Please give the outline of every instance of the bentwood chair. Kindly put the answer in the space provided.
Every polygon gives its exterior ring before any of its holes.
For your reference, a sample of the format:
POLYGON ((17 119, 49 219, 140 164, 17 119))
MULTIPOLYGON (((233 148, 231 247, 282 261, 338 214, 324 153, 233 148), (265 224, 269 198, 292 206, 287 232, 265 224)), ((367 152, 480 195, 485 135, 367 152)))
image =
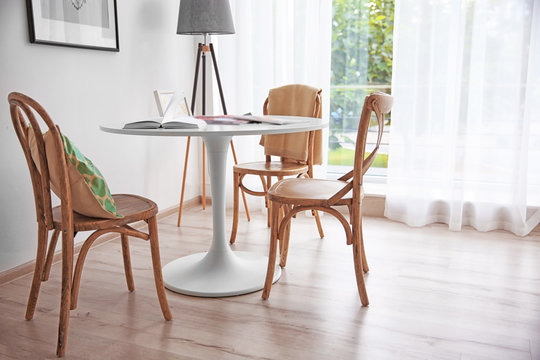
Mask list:
POLYGON ((73 190, 79 185, 70 183, 70 172, 74 168, 68 168, 71 158, 67 158, 64 139, 58 126, 54 124, 45 110, 33 99, 22 94, 13 92, 8 97, 12 122, 21 145, 29 168, 33 188, 38 226, 37 253, 34 274, 26 311, 26 320, 32 319, 35 310, 41 283, 48 279, 56 245, 60 232, 62 236, 62 273, 57 356, 63 356, 66 348, 70 311, 76 308, 83 265, 89 248, 98 237, 107 233, 120 233, 121 239, 124 267, 128 290, 133 292, 134 286, 129 249, 128 236, 149 240, 153 267, 153 273, 159 302, 164 318, 168 320, 172 319, 166 296, 162 278, 156 217, 158 210, 157 205, 151 200, 135 195, 112 195, 116 208, 116 215, 105 218, 89 217, 74 211, 73 205, 78 194, 73 190), (74 236, 80 231, 94 231, 83 243, 73 270, 74 236), (129 225, 141 221, 147 222, 148 233, 133 228, 129 225), (52 206, 51 187, 61 201, 59 206, 52 206), (44 123, 48 131, 43 135, 39 123, 44 123), (50 231, 53 231, 47 253, 47 245, 50 231))
POLYGON ((363 194, 362 186, 363 182, 363 176, 373 162, 380 144, 384 123, 384 114, 390 112, 394 97, 383 93, 374 93, 366 97, 360 119, 357 136, 353 170, 349 172, 337 180, 328 180, 307 178, 285 179, 274 184, 268 191, 272 219, 268 268, 262 298, 268 299, 271 289, 276 260, 276 254, 279 238, 280 258, 280 267, 286 266, 289 242, 291 218, 298 212, 309 210, 315 210, 322 211, 334 216, 340 221, 344 228, 348 245, 353 245, 353 255, 357 286, 363 307, 369 304, 363 273, 369 271, 364 249, 362 230, 362 210, 361 205, 363 194), (375 113, 378 123, 378 133, 376 147, 365 158, 367 135, 372 112, 375 113), (349 212, 349 222, 334 206, 346 205, 349 212), (281 207, 288 209, 285 216, 280 220, 279 215, 281 207))
MULTIPOLYGON (((238 164, 233 166, 233 225, 230 240, 231 245, 235 242, 238 226, 239 195, 240 191, 255 196, 266 197, 268 190, 272 184, 272 176, 280 180, 287 176, 296 176, 313 177, 313 164, 322 164, 322 132, 319 130, 306 132, 280 135, 266 135, 261 138, 261 143, 264 147, 266 157, 265 161, 238 164), (259 176, 262 184, 262 191, 256 191, 248 188, 243 182, 245 175, 252 175, 259 176), (279 160, 272 160, 272 156, 279 156, 279 160)), ((298 84, 293 84, 271 89, 263 105, 263 115, 272 115, 302 116, 320 118, 322 114, 322 105, 321 90, 310 86, 298 84)), ((324 234, 318 213, 313 211, 320 237, 324 238, 324 234)), ((269 204, 266 198, 266 205, 268 209, 267 222, 270 227, 270 211, 269 204)))

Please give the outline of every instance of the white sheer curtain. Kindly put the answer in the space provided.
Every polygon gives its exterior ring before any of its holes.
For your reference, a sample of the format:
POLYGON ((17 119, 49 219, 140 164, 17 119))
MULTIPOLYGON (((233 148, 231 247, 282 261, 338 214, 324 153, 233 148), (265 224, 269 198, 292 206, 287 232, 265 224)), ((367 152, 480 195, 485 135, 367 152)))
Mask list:
POLYGON ((325 94, 324 99, 329 104, 330 78, 331 39, 332 4, 330 0, 297 0, 293 1, 273 0, 258 1, 246 0, 230 0, 236 31, 234 35, 214 37, 214 43, 218 41, 219 51, 216 50, 228 106, 232 112, 250 111, 261 114, 263 103, 270 88, 292 83, 302 83, 322 88, 325 94))
POLYGON ((413 226, 420 226, 435 222, 448 223, 451 230, 459 230, 462 226, 470 225, 481 231, 505 229, 519 235, 528 234, 540 221, 540 87, 540 2, 536 0, 438 0, 395 0, 393 88, 394 103, 390 140, 386 216, 413 226))
MULTIPOLYGON (((228 113, 239 114, 250 112, 254 114, 262 114, 262 107, 270 88, 293 83, 301 83, 323 88, 323 115, 328 116, 330 92, 331 26, 332 16, 332 0, 297 0, 293 1, 273 0, 258 1, 248 0, 231 0, 230 2, 236 31, 235 35, 217 36, 212 37, 216 52, 228 113)), ((234 142, 239 162, 259 161, 264 159, 262 147, 258 145, 259 137, 234 137, 234 142)), ((213 86, 213 104, 216 114, 221 111, 217 87, 213 86)), ((260 184, 259 178, 245 179, 248 185, 252 184, 254 188, 260 184)), ((325 171, 316 166, 315 172, 325 171)), ((249 197, 252 203, 254 197, 249 197)))

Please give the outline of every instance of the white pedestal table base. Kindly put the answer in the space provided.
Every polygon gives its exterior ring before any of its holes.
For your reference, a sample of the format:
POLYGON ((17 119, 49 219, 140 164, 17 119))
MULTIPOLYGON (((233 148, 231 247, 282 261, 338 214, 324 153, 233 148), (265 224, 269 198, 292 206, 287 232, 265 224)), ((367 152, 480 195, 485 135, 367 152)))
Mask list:
MULTIPOLYGON (((208 153, 212 198, 213 241, 208 252, 195 254, 176 259, 162 268, 165 287, 170 290, 184 294, 205 297, 221 297, 245 294, 262 289, 264 285, 268 261, 268 257, 254 253, 236 251, 232 251, 225 235, 225 182, 227 153, 231 137, 218 134, 203 136, 208 153)), ((273 281, 277 281, 282 273, 280 267, 276 266, 273 281)))
MULTIPOLYGON (((257 291, 263 288, 267 269, 268 257, 249 252, 232 251, 227 256, 218 258, 215 253, 198 253, 177 259, 166 265, 162 270, 166 288, 179 293, 187 295, 206 297, 222 297, 240 295, 257 291)), ((273 282, 277 281, 281 274, 281 268, 277 264, 273 282)))

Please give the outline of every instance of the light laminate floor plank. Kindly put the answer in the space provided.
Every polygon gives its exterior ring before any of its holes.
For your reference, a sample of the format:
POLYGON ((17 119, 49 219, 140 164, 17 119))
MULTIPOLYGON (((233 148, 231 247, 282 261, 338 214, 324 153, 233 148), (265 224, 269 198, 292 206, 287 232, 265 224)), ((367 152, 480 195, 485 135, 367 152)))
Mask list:
MULTIPOLYGON (((355 284, 351 247, 345 245, 342 226, 328 215, 322 218, 327 238, 319 240, 313 220, 300 215, 293 224, 288 264, 279 282, 274 284, 269 301, 261 301, 261 292, 241 296, 217 299, 198 298, 167 292, 174 320, 166 323, 162 318, 154 288, 148 243, 137 239, 131 240, 131 252, 136 290, 132 294, 127 291, 123 271, 120 241, 115 240, 90 250, 83 273, 78 308, 71 313, 66 359, 447 359, 540 359, 540 235, 519 238, 505 232, 480 233, 469 229, 459 232, 449 232, 443 224, 414 228, 379 218, 365 218, 364 227, 367 252, 371 270, 366 279, 371 305, 367 308, 361 308, 355 284)), ((60 264, 54 264, 49 282, 43 283, 35 318, 25 322, 24 315, 31 276, 25 276, 0 286, 0 358, 54 358, 58 319, 60 276, 60 264)), ((176 228, 174 214, 159 222, 160 245, 163 264, 185 255, 207 250, 211 240, 211 210, 190 209, 183 214, 183 227, 176 228)), ((255 213, 250 224, 241 218, 235 249, 267 254, 269 233, 263 213, 255 213)))

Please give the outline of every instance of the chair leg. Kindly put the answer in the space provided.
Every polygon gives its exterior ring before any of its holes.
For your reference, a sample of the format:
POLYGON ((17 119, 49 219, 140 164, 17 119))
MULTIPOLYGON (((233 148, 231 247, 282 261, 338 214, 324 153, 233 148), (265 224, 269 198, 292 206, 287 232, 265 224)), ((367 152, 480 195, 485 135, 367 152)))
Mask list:
POLYGON ((278 203, 269 205, 271 209, 272 222, 270 242, 269 258, 266 276, 265 283, 262 295, 262 299, 267 300, 270 294, 275 268, 276 258, 276 254, 278 246, 277 243, 279 224, 279 217, 280 207, 278 203))
POLYGON ((57 242, 60 232, 57 228, 53 232, 49 246, 48 253, 47 251, 47 256, 42 275, 41 277, 42 281, 47 281, 49 277, 57 242))
POLYGON ((72 276, 73 280, 71 290, 71 300, 70 304, 71 310, 76 309, 78 304, 78 296, 84 263, 89 250, 94 242, 99 236, 99 232, 95 232, 87 238, 83 243, 80 249, 72 276))
MULTIPOLYGON (((267 176, 266 187, 264 189, 267 207, 267 226, 271 228, 272 224, 271 209, 272 205, 271 201, 268 200, 267 194, 268 190, 272 185, 271 180, 271 176, 267 176)), ((278 181, 283 179, 283 175, 277 178, 278 181)), ((282 210, 280 210, 280 216, 283 216, 282 215, 282 210)), ((280 246, 280 253, 281 251, 281 244, 280 246)), ((281 217, 280 218, 279 222, 280 220, 281 222, 281 217)))
MULTIPOLYGON (((278 217, 278 224, 281 224, 284 217, 284 214, 285 210, 283 206, 279 208, 280 209, 278 217)), ((280 258, 282 253, 283 247, 283 239, 280 239, 279 236, 279 232, 278 235, 278 254, 280 254, 280 258)))
POLYGON ((367 293, 365 285, 364 275, 362 261, 362 244, 360 239, 356 239, 353 243, 353 252, 354 264, 357 286, 362 305, 364 306, 368 306, 369 302, 367 293))
MULTIPOLYGON (((245 193, 241 188, 240 192, 241 191, 244 207, 248 223, 250 220, 250 215, 249 211, 245 194, 245 193)), ((235 150, 234 144, 232 140, 230 142, 232 155, 233 155, 234 164, 237 165, 238 163, 235 150)))
MULTIPOLYGON (((369 272, 369 268, 366 255, 365 250, 363 239, 363 235, 362 226, 360 226, 359 237, 359 239, 361 247, 362 261, 362 266, 364 274, 369 272)), ((360 223, 362 220, 363 219, 360 219, 360 223)))
POLYGON ((172 318, 165 291, 162 274, 161 265, 159 246, 157 224, 157 220, 155 216, 148 219, 151 253, 155 283, 158 298, 163 315, 166 320, 171 320, 172 318))
POLYGON ((246 215, 247 221, 250 222, 250 220, 251 220, 246 198, 245 193, 242 189, 241 191, 242 199, 243 199, 244 207, 246 215))
POLYGON ((179 209, 177 221, 177 227, 179 227, 181 222, 181 218, 183 206, 185 188, 187 169, 188 166, 189 152, 191 137, 188 136, 187 141, 185 155, 184 167, 182 179, 181 196, 179 205, 179 209))
MULTIPOLYGON (((265 199, 267 206, 267 227, 271 227, 271 204, 266 195, 266 201, 265 199)), ((267 176, 266 183, 266 185, 265 194, 271 186, 272 185, 271 180, 271 176, 267 176)))
POLYGON ((311 212, 313 213, 312 214, 315 218, 315 219, 317 226, 320 238, 324 238, 324 234, 320 219, 319 213, 315 210, 311 212))
POLYGON ((265 195, 265 200, 267 211, 267 227, 271 228, 272 222, 272 218, 271 214, 272 210, 272 204, 265 195))
MULTIPOLYGON (((291 225, 292 219, 289 219, 286 225, 286 227, 283 235, 283 239, 280 239, 280 243, 282 244, 280 255, 280 267, 283 268, 286 266, 287 259, 288 255, 288 251, 290 235, 291 225)), ((286 214, 291 211, 291 207, 290 205, 286 205, 285 204, 286 214)), ((285 225, 280 221, 281 226, 285 225)))
POLYGON ((41 279, 45 261, 47 245, 48 235, 48 231, 43 224, 39 223, 38 226, 38 235, 37 250, 36 259, 32 284, 28 300, 25 318, 27 320, 31 320, 34 314, 40 289, 41 279))
POLYGON ((73 239, 74 235, 71 231, 62 230, 62 283, 61 300, 57 348, 57 356, 60 357, 64 355, 66 347, 69 323, 71 292, 72 281, 73 261, 73 239))
MULTIPOLYGON (((265 199, 264 198, 265 204, 266 209, 267 207, 267 226, 270 227, 270 204, 268 199, 266 195, 267 195, 267 193, 269 186, 270 183, 267 183, 264 176, 260 175, 259 176, 262 186, 265 199)), ((268 181, 271 181, 271 177, 268 177, 268 181)))
MULTIPOLYGON (((352 206, 349 206, 349 210, 351 219, 357 219, 353 222, 353 227, 352 232, 354 233, 353 238, 358 238, 361 246, 362 258, 362 266, 364 273, 369 272, 369 268, 366 255, 365 250, 363 239, 362 220, 361 212, 361 208, 358 209, 359 213, 359 217, 356 217, 354 209, 352 206), (354 224, 358 224, 357 226, 354 224)), ((350 240, 354 241, 353 239, 350 240)))
POLYGON ((132 270, 130 254, 128 235, 121 233, 121 241, 123 258, 125 274, 126 278, 127 286, 129 291, 132 292, 136 289, 135 288, 132 270))
POLYGON ((240 178, 240 174, 233 171, 233 221, 230 240, 230 244, 234 243, 236 238, 239 218, 239 194, 240 178))

